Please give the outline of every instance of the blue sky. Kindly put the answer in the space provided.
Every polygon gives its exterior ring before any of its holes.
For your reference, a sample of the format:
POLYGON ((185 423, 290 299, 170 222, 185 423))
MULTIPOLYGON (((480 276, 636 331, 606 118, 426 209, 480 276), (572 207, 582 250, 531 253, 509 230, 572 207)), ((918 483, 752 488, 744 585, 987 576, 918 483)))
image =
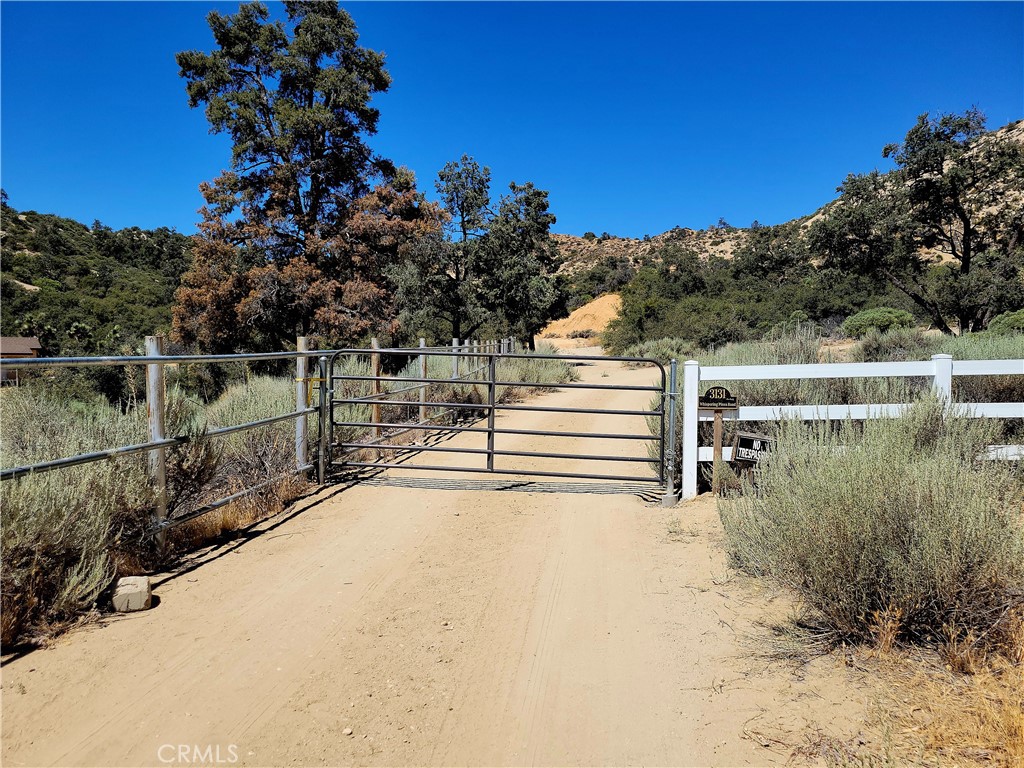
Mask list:
MULTIPOLYGON (((413 169, 429 195, 439 167, 466 152, 492 168, 495 191, 528 180, 550 191, 557 232, 644 236, 677 226, 705 227, 723 217, 733 224, 777 223, 811 212, 829 199, 846 174, 884 166, 882 145, 902 138, 919 113, 982 108, 993 128, 1024 117, 1024 3, 343 3, 357 23, 363 45, 386 52, 393 88, 375 100, 381 111, 380 130, 370 143, 377 152, 413 169)), ((0 181, 17 209, 53 212, 90 223, 96 218, 115 228, 170 226, 193 233, 201 181, 215 177, 230 161, 228 139, 209 134, 202 110, 190 110, 173 55, 183 49, 210 50, 213 41, 204 17, 211 8, 233 13, 238 3, 0 2, 0 181)))

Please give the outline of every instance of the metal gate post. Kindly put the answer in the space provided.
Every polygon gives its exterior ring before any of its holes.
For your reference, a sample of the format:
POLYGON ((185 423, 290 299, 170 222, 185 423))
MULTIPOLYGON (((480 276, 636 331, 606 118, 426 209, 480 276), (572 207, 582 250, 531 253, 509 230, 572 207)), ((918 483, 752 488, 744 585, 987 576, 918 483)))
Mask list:
MULTIPOLYGON (((426 398, 427 386, 425 382, 421 382, 419 389, 419 419, 421 423, 426 422, 427 418, 427 411, 426 398)), ((427 356, 421 352, 419 359, 420 379, 427 379, 427 356)), ((419 340, 419 346, 422 350, 426 345, 425 338, 421 337, 419 340)))
POLYGON ((682 428, 681 495, 684 500, 697 497, 698 455, 698 395, 700 376, 700 367, 698 361, 688 360, 684 364, 682 428))
POLYGON ((333 406, 328 402, 333 396, 333 387, 328 388, 328 382, 327 357, 321 356, 319 360, 319 423, 318 480, 321 485, 326 482, 327 453, 332 440, 333 424, 333 406))
MULTIPOLYGON (((373 399, 371 406, 372 422, 379 424, 381 421, 381 405, 377 402, 381 393, 381 358, 379 352, 375 351, 371 353, 371 375, 373 378, 371 384, 371 392, 373 399)), ((383 429, 379 426, 374 426, 373 433, 375 438, 381 437, 383 429)), ((379 343, 377 337, 371 337, 371 346, 373 350, 379 349, 379 343)))
MULTIPOLYGON (((296 388, 295 397, 296 411, 301 411, 309 407, 308 357, 300 353, 308 351, 307 337, 297 337, 296 342, 296 371, 295 376, 296 388)), ((295 434, 295 446, 296 468, 300 470, 308 465, 308 415, 304 414, 296 417, 295 434)))
MULTIPOLYGON (((154 443, 165 439, 165 383, 163 363, 152 363, 146 365, 146 396, 148 416, 149 440, 154 443)), ((157 544, 162 549, 166 543, 166 531, 161 525, 166 522, 168 502, 166 468, 166 448, 162 446, 149 450, 149 472, 155 494, 155 517, 158 528, 156 535, 157 544)), ((145 336, 146 356, 164 356, 164 336, 145 336)))
POLYGON ((487 458, 487 469, 493 472, 494 466, 494 443, 495 415, 496 389, 496 357, 492 355, 489 359, 488 394, 488 407, 487 458))
POLYGON ((459 379, 459 339, 453 337, 452 342, 452 346, 453 354, 451 359, 452 369, 452 379, 459 379))
MULTIPOLYGON (((675 460, 676 450, 675 445, 676 419, 677 379, 677 360, 671 359, 670 365, 667 397, 668 425, 666 460, 666 490, 661 502, 663 507, 674 507, 679 498, 675 486, 675 460)), ((663 419, 665 409, 663 404, 663 419)))

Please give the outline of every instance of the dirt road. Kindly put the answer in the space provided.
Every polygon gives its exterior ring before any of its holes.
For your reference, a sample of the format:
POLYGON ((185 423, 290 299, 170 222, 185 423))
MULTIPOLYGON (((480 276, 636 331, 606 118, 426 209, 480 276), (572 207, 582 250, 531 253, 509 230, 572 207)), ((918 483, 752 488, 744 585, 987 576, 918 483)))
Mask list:
MULTIPOLYGON (((727 571, 713 500, 704 498, 668 511, 635 494, 572 492, 567 484, 544 492, 425 489, 402 470, 395 480, 322 493, 240 541, 203 554, 196 568, 157 579, 158 607, 71 633, 51 646, 3 666, 3 765, 681 765, 760 765, 784 763, 808 726, 843 732, 863 715, 863 702, 850 697, 844 670, 825 660, 796 671, 765 660, 755 647, 768 635, 756 623, 786 607, 727 571)), ((649 383, 653 374, 605 362, 580 369, 585 381, 649 383)), ((649 394, 601 393, 599 402, 618 408, 646 408, 649 394)), ((568 389, 541 396, 546 403, 595 403, 596 394, 568 389)), ((594 430, 593 416, 562 416, 544 423, 594 430)), ((600 431, 639 431, 642 419, 622 416, 630 423, 601 422, 600 431)), ((635 452, 616 441, 590 441, 593 453, 635 452)), ((541 415, 515 411, 502 420, 528 429, 541 415)), ((517 435, 504 445, 539 448, 538 438, 517 435)))

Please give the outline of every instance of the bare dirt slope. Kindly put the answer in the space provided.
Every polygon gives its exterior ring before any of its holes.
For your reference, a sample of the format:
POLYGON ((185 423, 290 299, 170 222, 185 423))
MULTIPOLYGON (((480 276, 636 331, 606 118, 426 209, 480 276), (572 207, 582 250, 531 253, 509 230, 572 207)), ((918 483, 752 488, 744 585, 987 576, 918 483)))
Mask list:
MULTIPOLYGON (((850 693, 848 670, 828 658, 795 669, 767 661, 761 653, 767 633, 757 622, 786 610, 786 604, 728 573, 713 501, 706 497, 668 511, 635 494, 581 492, 570 484, 520 487, 519 491, 429 489, 414 478, 427 472, 408 469, 357 487, 327 491, 241 540, 203 554, 197 566, 157 580, 158 607, 72 633, 49 648, 12 661, 3 667, 3 765, 182 765, 178 744, 217 749, 222 765, 763 765, 784 763, 809 727, 850 737, 864 715, 865 695, 850 693)), ((565 390, 539 397, 536 403, 593 404, 643 409, 648 393, 565 390)), ((603 362, 580 369, 585 381, 630 383, 651 382, 652 373, 603 362)), ((586 430, 598 427, 597 417, 579 415, 546 422, 586 430)), ((599 425, 612 431, 642 430, 641 418, 623 416, 599 425)), ((501 421, 529 429, 544 415, 510 411, 501 421)), ((587 451, 624 456, 622 441, 594 440, 587 451)), ((541 437, 508 436, 503 445, 539 448, 541 437)), ((457 472, 431 476, 430 485, 456 487, 457 472)), ((471 481, 493 483, 494 478, 461 475, 471 481)), ((455 459, 439 453, 430 462, 455 459)))
MULTIPOLYGON (((570 334, 588 332, 592 335, 601 334, 618 314, 621 306, 621 300, 618 294, 605 294, 574 310, 568 317, 552 322, 539 333, 540 337, 544 339, 560 338, 569 339, 570 334)), ((571 340, 581 342, 576 346, 588 346, 594 343, 583 337, 571 340)))

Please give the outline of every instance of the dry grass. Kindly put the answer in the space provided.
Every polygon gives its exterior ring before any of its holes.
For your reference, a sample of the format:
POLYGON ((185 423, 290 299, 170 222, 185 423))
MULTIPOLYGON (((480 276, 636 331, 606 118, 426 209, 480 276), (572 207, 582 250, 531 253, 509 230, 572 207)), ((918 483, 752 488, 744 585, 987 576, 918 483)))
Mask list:
POLYGON ((243 498, 233 503, 187 522, 171 530, 168 539, 171 546, 180 551, 190 551, 284 511, 289 503, 309 490, 310 483, 298 475, 271 485, 266 489, 243 498))
POLYGON ((879 673, 885 681, 887 692, 876 707, 875 725, 890 734, 892 751, 904 760, 916 758, 926 765, 987 765, 1021 768, 1024 764, 1024 666, 999 656, 991 657, 973 674, 962 674, 941 663, 941 657, 920 658, 907 654, 885 654, 876 662, 879 673))

